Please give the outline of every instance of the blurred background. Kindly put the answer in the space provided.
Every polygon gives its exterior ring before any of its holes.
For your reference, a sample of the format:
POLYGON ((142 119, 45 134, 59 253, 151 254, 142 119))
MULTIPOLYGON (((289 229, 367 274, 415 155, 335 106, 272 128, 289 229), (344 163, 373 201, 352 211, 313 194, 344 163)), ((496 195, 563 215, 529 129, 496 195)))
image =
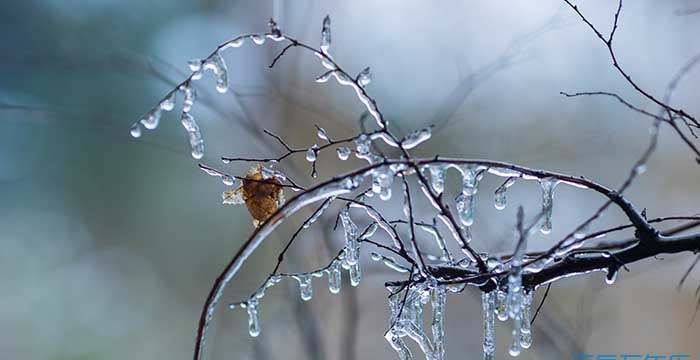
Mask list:
MULTIPOLYGON (((657 109, 636 95, 613 69, 605 48, 561 1, 457 2, 389 1, 260 1, 206 0, 192 2, 91 0, 49 0, 41 1, 5 1, 0 9, 0 252, 0 349, 5 359, 190 359, 201 306, 214 279, 254 228, 245 207, 222 206, 220 195, 227 187, 198 170, 175 112, 165 115, 157 131, 146 131, 139 140, 129 137, 129 127, 185 76, 189 59, 206 56, 219 43, 240 33, 267 31, 267 20, 273 15, 283 31, 312 45, 318 45, 322 18, 332 16, 333 56, 351 73, 370 65, 375 78, 368 88, 399 135, 434 123, 433 139, 415 151, 419 154, 492 159, 585 176, 612 187, 619 185, 647 143, 650 122, 608 98, 563 98, 559 91, 613 91, 654 113, 657 109)), ((700 271, 693 272, 680 292, 675 287, 694 256, 681 254, 636 263, 610 287, 600 272, 556 282, 535 326, 533 348, 520 354, 524 359, 567 359, 576 353, 689 354, 700 357, 700 323, 690 323, 700 271)), ((356 134, 363 108, 350 89, 312 81, 324 71, 314 56, 292 49, 271 71, 267 66, 281 48, 279 43, 262 46, 247 45, 225 52, 231 84, 229 93, 218 94, 209 75, 197 83, 200 97, 193 111, 203 131, 207 149, 201 161, 240 175, 251 165, 222 165, 219 156, 277 156, 283 149, 261 131, 268 128, 299 148, 316 143, 314 123, 325 128, 332 139, 356 134)), ((358 288, 350 288, 346 276, 340 296, 329 294, 325 280, 315 280, 314 299, 302 304, 294 280, 271 289, 261 303, 262 334, 257 338, 248 337, 246 311, 218 309, 207 348, 209 359, 390 359, 396 356, 382 337, 387 327, 386 281, 401 278, 371 260, 364 249, 364 279, 358 288)), ((674 74, 700 50, 700 16, 691 13, 700 3, 689 0, 625 2, 614 44, 622 66, 652 94, 661 96, 674 74)), ((646 172, 629 190, 629 199, 652 216, 697 214, 699 173, 692 156, 666 128, 662 128, 659 147, 646 172)), ((509 206, 501 212, 494 209, 492 194, 501 181, 487 175, 480 187, 473 245, 481 251, 512 253, 516 205, 522 204, 531 216, 539 210, 540 192, 536 183, 517 183, 509 192, 509 206)), ((481 309, 479 292, 470 289, 447 300, 447 359, 481 358, 481 309)), ((561 185, 556 190, 553 233, 532 238, 530 249, 543 249, 560 239, 604 201, 595 194, 561 185)), ((320 268, 342 245, 341 232, 332 232, 333 211, 305 233, 282 268, 287 272, 320 268)), ((257 252, 227 290, 224 302, 241 300, 257 288, 274 266, 276 255, 301 218, 278 230, 257 252)), ((309 166, 300 155, 278 167, 306 185, 363 164, 355 160, 340 162, 332 152, 319 156, 319 179, 311 179, 309 166)), ((671 103, 699 115, 700 68, 681 81, 671 103)), ((616 1, 590 0, 579 6, 605 32, 609 32, 616 1)), ((511 324, 499 322, 497 358, 506 358, 511 324)), ((594 227, 599 228, 624 223, 624 217, 613 208, 594 227)), ((385 204, 389 217, 400 217, 400 201, 385 204)), ((450 173, 448 187, 455 195, 460 179, 450 173)), ((631 234, 621 233, 604 240, 627 239, 631 234)))

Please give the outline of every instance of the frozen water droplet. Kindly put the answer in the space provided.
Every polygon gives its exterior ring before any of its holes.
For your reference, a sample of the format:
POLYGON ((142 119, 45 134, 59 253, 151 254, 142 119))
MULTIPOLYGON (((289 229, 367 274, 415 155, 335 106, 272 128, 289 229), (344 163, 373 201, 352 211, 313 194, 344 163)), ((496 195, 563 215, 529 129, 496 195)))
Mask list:
POLYGON ((138 122, 133 124, 132 125, 130 129, 130 135, 135 138, 139 138, 142 134, 141 126, 140 126, 138 122))
POLYGON ((321 35, 321 42, 320 47, 322 52, 327 54, 331 43, 331 21, 329 15, 326 15, 323 21, 321 35))
POLYGON ((261 35, 257 35, 258 34, 250 36, 252 40, 256 45, 263 45, 265 42, 265 37, 261 35))
POLYGON ((329 291, 333 294, 338 294, 340 291, 342 277, 340 268, 341 264, 341 260, 334 261, 329 270, 329 291))
POLYGON ((358 286, 361 280, 361 270, 359 262, 358 262, 353 265, 350 266, 349 271, 350 282, 351 286, 355 287, 358 286))
POLYGON ((148 113, 144 118, 140 120, 141 123, 146 129, 151 130, 156 129, 159 124, 161 113, 160 109, 158 108, 148 113))
POLYGON ((296 277, 297 281, 298 280, 300 288, 300 296, 303 301, 309 301, 312 297, 313 292, 312 287, 312 277, 308 274, 301 274, 296 277))
POLYGON ((495 191, 494 205, 497 210, 503 210, 506 206, 507 201, 506 196, 506 192, 508 188, 514 184, 516 178, 511 176, 508 180, 495 191))
POLYGON ((180 89, 184 94, 183 106, 182 111, 186 113, 191 111, 193 105, 196 99, 196 92, 191 86, 187 85, 184 85, 180 87, 180 89))
POLYGON ((221 177, 223 185, 232 186, 234 183, 234 178, 228 175, 224 175, 221 177))
POLYGON ((619 271, 616 269, 608 269, 607 274, 606 272, 605 283, 609 285, 610 285, 614 284, 617 278, 619 271))
POLYGON ((372 75, 370 69, 370 67, 366 67, 358 74, 357 79, 357 83, 362 87, 364 87, 371 83, 372 78, 372 75))
POLYGON ((324 128, 318 127, 317 130, 317 134, 318 138, 322 140, 329 141, 329 138, 324 128))
POLYGON ((309 162, 315 162, 317 158, 318 145, 314 145, 306 151, 306 160, 309 162))
POLYGON ((495 333, 494 314, 496 306, 496 292, 494 291, 487 293, 482 293, 483 330, 484 334, 483 343, 484 360, 489 360, 494 359, 495 347, 495 333))
POLYGON ((432 135, 432 129, 430 127, 415 131, 406 136, 401 142, 401 146, 405 149, 411 149, 416 147, 426 141, 430 139, 432 135))
POLYGON ((188 61, 188 65, 189 69, 193 72, 199 71, 201 70, 203 61, 200 59, 193 59, 188 61))
POLYGON ((260 326, 257 307, 258 305, 258 301, 256 298, 252 298, 245 303, 245 307, 248 313, 249 319, 249 335, 252 337, 257 337, 260 333, 260 326))
POLYGON ((446 168, 443 164, 438 164, 436 165, 429 165, 428 168, 431 178, 431 186, 435 192, 439 195, 444 191, 445 176, 445 172, 446 168))
POLYGON ((371 139, 366 134, 362 134, 355 140, 356 146, 356 151, 358 155, 358 157, 368 155, 370 151, 371 141, 371 139))
POLYGON ((338 158, 343 161, 348 159, 351 153, 351 151, 349 148, 345 147, 338 147, 336 151, 338 158))
POLYGON ((160 104, 160 109, 164 111, 170 111, 174 109, 175 103, 176 92, 173 91, 170 95, 165 98, 160 104))
POLYGON ((647 166, 644 164, 640 164, 636 166, 635 167, 633 170, 636 175, 639 175, 644 173, 645 171, 646 173, 647 166))
POLYGON ((224 50, 228 48, 236 48, 240 47, 244 44, 245 38, 246 37, 239 37, 225 44, 222 48, 222 50, 224 50))

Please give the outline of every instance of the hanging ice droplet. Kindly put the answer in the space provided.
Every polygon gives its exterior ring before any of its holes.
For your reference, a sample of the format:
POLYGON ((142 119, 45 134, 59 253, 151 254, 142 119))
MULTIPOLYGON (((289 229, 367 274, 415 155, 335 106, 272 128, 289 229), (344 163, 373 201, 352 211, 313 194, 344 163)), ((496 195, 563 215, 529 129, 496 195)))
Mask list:
POLYGON ((606 284, 610 285, 614 284, 618 276, 619 271, 616 269, 608 269, 606 274, 605 281, 606 284))
POLYGON ((130 135, 135 138, 139 138, 142 134, 141 126, 140 126, 138 122, 135 122, 130 128, 130 135))
POLYGON ((254 297, 242 304, 241 304, 247 311, 249 319, 248 324, 249 322, 249 335, 252 337, 257 337, 260 333, 260 326, 257 305, 258 307, 258 299, 254 297))
POLYGON ((257 45, 263 45, 265 42, 265 37, 261 35, 256 34, 251 36, 252 41, 257 45))
POLYGON ((312 278, 310 274, 299 274, 297 278, 300 288, 300 296, 303 301, 307 301, 311 300, 313 294, 312 283, 312 278))
POLYGON ((342 261, 336 260, 331 265, 328 271, 329 281, 329 291, 333 294, 337 294, 340 292, 341 282, 342 278, 340 266, 342 261))
POLYGON ((140 120, 141 124, 147 129, 152 130, 156 128, 159 124, 161 113, 160 108, 158 108, 148 113, 144 118, 140 120))
POLYGON ((184 85, 180 87, 180 89, 184 94, 183 106, 182 111, 186 113, 191 111, 193 105, 196 99, 196 92, 191 86, 187 85, 184 85))
POLYGON ((227 92, 228 88, 228 75, 227 66, 224 60, 218 52, 209 59, 208 63, 216 64, 212 68, 215 74, 216 78, 216 88, 217 92, 222 93, 227 92))
POLYGON ((498 188, 495 192, 494 205, 497 210, 501 210, 505 209, 507 202, 506 196, 506 192, 510 186, 514 184, 516 177, 511 177, 506 180, 506 182, 498 188))
POLYGON ((455 200, 459 216, 462 224, 468 227, 472 225, 474 221, 475 205, 475 195, 477 192, 479 179, 478 178, 478 169, 472 166, 467 166, 462 171, 463 179, 462 190, 455 200))
POLYGON ((357 82, 359 86, 364 87, 371 83, 372 77, 370 67, 366 67, 358 74, 357 78, 357 82))
POLYGON ((164 111, 170 111, 174 109, 175 103, 176 92, 174 91, 170 94, 165 98, 164 98, 160 104, 160 109, 164 111))
POLYGON ((366 134, 361 134, 355 141, 356 145, 356 149, 358 156, 364 156, 368 154, 369 154, 370 150, 371 140, 366 134))
POLYGON ((201 70, 203 61, 200 59, 193 59, 188 61, 188 65, 189 69, 193 72, 196 72, 201 70))
POLYGON ((234 183, 234 178, 228 175, 224 175, 221 177, 223 185, 232 186, 234 183))
POLYGON ((441 164, 433 165, 428 167, 429 172, 431 177, 431 186, 435 192, 439 195, 444 191, 445 175, 445 170, 446 170, 445 166, 441 164))
POLYGON ((317 130, 317 134, 318 138, 322 140, 329 141, 329 138, 324 128, 318 127, 317 130))
POLYGON ((330 16, 326 15, 324 19, 323 18, 321 37, 321 42, 320 47, 322 52, 327 54, 331 44, 331 27, 330 29, 331 23, 330 16))
POLYGON ((495 359, 495 338, 494 315, 496 304, 496 291, 492 291, 488 293, 482 293, 483 328, 484 333, 483 344, 483 348, 484 360, 491 360, 495 359))
POLYGON ((416 147, 426 141, 430 139, 432 135, 432 130, 429 126, 428 128, 421 129, 413 132, 406 136, 401 142, 401 146, 405 149, 411 149, 416 147))
POLYGON ((336 151, 338 158, 343 161, 348 159, 351 153, 351 151, 349 148, 345 147, 338 147, 336 151))
POLYGON ((350 266, 349 271, 350 284, 354 287, 358 286, 361 280, 361 270, 359 262, 358 262, 353 265, 350 266))
POLYGON ((549 234, 552 229, 552 223, 553 197, 553 192, 556 185, 556 181, 552 179, 548 178, 540 181, 542 192, 542 206, 543 218, 540 230, 543 234, 549 234))
POLYGON ((305 157, 308 162, 312 162, 312 163, 316 161, 317 157, 318 146, 316 145, 314 145, 306 151, 306 155, 305 157))

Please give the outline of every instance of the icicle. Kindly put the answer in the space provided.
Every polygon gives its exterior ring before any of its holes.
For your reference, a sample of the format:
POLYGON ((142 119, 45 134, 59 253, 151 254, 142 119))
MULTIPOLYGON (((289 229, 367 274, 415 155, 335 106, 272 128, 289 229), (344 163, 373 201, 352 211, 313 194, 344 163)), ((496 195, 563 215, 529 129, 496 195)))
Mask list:
POLYGON ((359 235, 357 227, 350 217, 347 208, 346 208, 341 211, 340 216, 341 220, 344 230, 345 242, 346 240, 345 248, 346 256, 345 263, 351 266, 357 264, 359 259, 359 243, 357 239, 358 235, 359 235))
POLYGON ((300 274, 295 277, 299 283, 300 289, 300 296, 303 301, 309 301, 312 297, 313 293, 312 284, 312 278, 310 274, 300 274))
POLYGON ((506 321, 508 318, 507 293, 499 289, 496 294, 497 306, 495 310, 497 317, 500 321, 506 321))
POLYGON ((348 159, 351 153, 351 151, 349 148, 345 147, 341 147, 337 148, 336 152, 339 159, 344 161, 348 159))
POLYGON ((190 112, 194 103, 196 99, 196 92, 191 86, 187 85, 181 85, 180 89, 184 94, 183 106, 182 111, 186 113, 190 112))
POLYGON ((359 262, 356 263, 350 266, 349 271, 350 284, 354 287, 358 286, 361 280, 361 270, 359 262))
POLYGON ((531 323, 531 314, 532 296, 533 296, 532 292, 526 292, 523 296, 522 310, 521 311, 522 323, 520 341, 520 345, 523 349, 527 349, 531 347, 532 343, 531 323))
POLYGON ((366 67, 358 74, 357 78, 357 82, 359 86, 364 87, 371 83, 372 77, 372 73, 371 75, 370 67, 366 67))
POLYGON ((132 125, 130 129, 130 135, 135 138, 139 138, 142 134, 141 126, 140 126, 138 122, 137 122, 133 124, 132 125))
POLYGON ((228 82, 227 67, 225 61, 218 52, 207 59, 203 65, 203 68, 210 70, 215 74, 216 78, 216 90, 220 93, 225 93, 228 89, 228 82))
POLYGON ((543 234, 550 234, 552 227, 552 223, 553 197, 553 192, 555 187, 557 183, 556 180, 549 178, 543 179, 540 182, 542 190, 542 205, 543 217, 542 224, 540 230, 543 234))
POLYGON ((432 319, 431 328, 433 338, 434 360, 443 360, 445 355, 445 336, 444 321, 446 297, 446 293, 445 288, 441 286, 433 287, 431 294, 432 319))
POLYGON ((411 149, 416 147, 426 141, 430 139, 432 134, 432 129, 430 127, 415 131, 406 136, 401 142, 401 146, 405 149, 411 149))
POLYGON ((434 165, 429 165, 428 168, 431 178, 431 186, 437 195, 441 194, 444 190, 446 165, 441 164, 434 165))
POLYGON ((342 277, 340 268, 341 264, 340 260, 335 260, 331 265, 328 270, 329 282, 329 291, 333 294, 338 294, 340 291, 342 277))
POLYGON ((457 209, 460 216, 460 220, 464 226, 469 227, 474 223, 475 201, 474 195, 477 193, 479 178, 478 180, 480 170, 474 166, 468 165, 462 169, 463 183, 461 192, 455 200, 457 209))
POLYGON ((200 130, 193 117, 187 112, 182 112, 181 123, 188 133, 190 143, 192 151, 191 152, 193 158, 198 159, 203 158, 204 146, 204 142, 200 130))
POLYGON ((327 54, 331 44, 331 27, 330 29, 331 21, 329 15, 327 15, 323 20, 321 36, 321 43, 320 48, 323 53, 327 54))
POLYGON ((488 293, 482 293, 483 328, 484 333, 483 348, 484 360, 495 360, 495 338, 494 315, 496 308, 496 291, 492 291, 488 293))
POLYGON ((258 312, 257 308, 259 303, 257 298, 254 297, 241 304, 241 307, 245 308, 247 311, 249 319, 248 324, 249 322, 249 333, 251 337, 257 337, 260 333, 260 326, 258 312))
POLYGON ((519 314, 514 318, 513 331, 512 329, 513 340, 511 345, 509 349, 509 354, 514 357, 518 356, 521 351, 520 338, 521 334, 522 320, 519 314))
POLYGON ((316 145, 314 145, 306 151, 306 156, 305 156, 307 161, 312 163, 316 161, 317 157, 318 146, 316 145))
POLYGON ((140 120, 140 122, 146 129, 151 130, 156 129, 159 124, 160 119, 161 115, 161 111, 160 108, 158 108, 148 113, 144 118, 140 120))
POLYGON ((506 180, 506 182, 498 188, 495 192, 494 205, 497 210, 503 210, 506 206, 507 201, 506 198, 506 193, 507 189, 515 183, 515 177, 511 177, 506 180))

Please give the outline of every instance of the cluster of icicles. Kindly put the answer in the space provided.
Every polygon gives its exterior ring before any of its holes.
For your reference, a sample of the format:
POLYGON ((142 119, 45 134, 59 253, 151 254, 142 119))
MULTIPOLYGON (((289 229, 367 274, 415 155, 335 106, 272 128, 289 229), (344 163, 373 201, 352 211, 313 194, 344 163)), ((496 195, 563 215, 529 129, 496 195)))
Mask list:
MULTIPOLYGON (((465 257, 459 261, 450 253, 445 239, 438 230, 438 221, 442 222, 454 239, 470 241, 479 184, 486 173, 505 178, 505 182, 495 191, 494 205, 499 211, 506 207, 506 192, 518 179, 539 181, 542 197, 542 216, 539 229, 544 235, 552 231, 553 194, 556 186, 563 181, 553 178, 541 178, 508 168, 437 160, 423 163, 418 175, 403 164, 384 164, 385 158, 372 152, 373 141, 378 140, 391 147, 407 150, 415 148, 431 138, 431 127, 415 131, 398 141, 383 131, 363 133, 354 138, 354 147, 337 146, 336 153, 340 160, 347 160, 352 154, 374 166, 365 173, 346 179, 336 187, 300 194, 314 199, 329 198, 302 226, 306 229, 321 216, 335 196, 356 190, 365 177, 371 178, 372 184, 365 197, 377 196, 384 201, 390 200, 395 179, 399 176, 419 175, 428 179, 429 185, 419 187, 440 215, 443 209, 433 201, 444 193, 446 172, 451 169, 458 171, 463 179, 460 191, 454 202, 458 217, 457 227, 444 215, 438 216, 432 224, 416 223, 417 227, 436 240, 440 255, 425 255, 432 265, 451 266, 478 271, 473 254, 462 246, 465 257)), ((445 355, 444 311, 448 293, 463 291, 464 285, 444 285, 437 279, 390 256, 373 252, 370 258, 399 273, 409 273, 414 281, 405 288, 389 288, 390 325, 385 337, 401 360, 414 359, 405 340, 410 339, 416 342, 428 360, 443 360, 445 355), (431 306, 430 336, 424 328, 424 308, 429 302, 431 306)), ((343 270, 347 271, 351 286, 359 285, 362 275, 360 256, 361 243, 381 229, 391 237, 397 250, 404 248, 418 255, 412 243, 401 244, 391 224, 387 223, 378 212, 371 207, 351 203, 340 212, 345 241, 344 247, 326 267, 310 272, 271 275, 251 296, 229 307, 245 309, 248 315, 249 334, 254 337, 260 334, 260 302, 268 289, 288 277, 298 282, 301 300, 308 301, 313 297, 313 279, 328 276, 328 289, 333 294, 340 293, 343 270), (351 218, 349 208, 362 208, 373 222, 362 233, 351 218)), ((530 325, 532 293, 524 288, 522 282, 523 274, 537 272, 560 257, 579 247, 585 234, 580 231, 562 242, 555 252, 533 259, 525 259, 526 242, 522 242, 511 259, 505 262, 483 256, 490 271, 508 272, 507 282, 499 285, 497 289, 482 295, 484 335, 483 350, 485 360, 493 359, 495 350, 494 318, 513 321, 513 341, 508 352, 514 357, 533 343, 530 325)), ((204 155, 204 143, 201 132, 191 112, 197 96, 192 82, 202 78, 204 72, 210 71, 215 75, 217 92, 224 93, 228 90, 229 76, 222 54, 225 49, 241 47, 247 39, 260 46, 268 39, 279 42, 286 39, 272 20, 268 34, 251 34, 240 36, 221 45, 206 58, 189 61, 191 75, 163 98, 161 102, 131 127, 131 136, 141 137, 142 127, 151 130, 158 126, 162 113, 174 110, 178 94, 183 94, 181 122, 188 135, 193 158, 198 159, 204 155)), ((333 78, 341 85, 350 86, 382 130, 386 124, 364 87, 371 83, 372 76, 369 67, 362 70, 354 79, 338 67, 329 53, 331 42, 330 18, 326 16, 322 25, 320 50, 313 51, 327 71, 315 80, 321 84, 333 78)), ((287 179, 281 171, 264 166, 261 170, 264 179, 275 178, 281 183, 287 179)), ((202 167, 208 174, 220 178, 225 185, 232 186, 235 178, 210 168, 202 167)), ((244 199, 234 192, 224 192, 223 204, 242 204, 244 199)), ((313 144, 305 153, 306 160, 315 164, 321 147, 313 144)), ((411 210, 404 181, 403 211, 407 218, 411 210)), ((323 128, 317 128, 317 137, 333 146, 323 128)), ((609 284, 615 280, 616 271, 610 271, 606 279, 609 284)), ((280 196, 280 207, 285 200, 280 196)), ((216 300, 209 310, 213 311, 216 300)), ((227 276, 227 282, 234 272, 227 276)))
POLYGON ((271 32, 267 34, 251 34, 240 36, 217 47, 215 51, 204 59, 196 59, 189 61, 188 65, 191 72, 187 79, 170 92, 153 108, 141 119, 132 124, 130 131, 131 137, 138 138, 142 135, 142 127, 148 130, 153 130, 157 128, 160 122, 163 112, 168 112, 174 110, 178 94, 182 94, 183 99, 182 104, 181 123, 187 133, 191 149, 192 158, 199 159, 204 156, 204 141, 200 129, 191 112, 197 98, 197 94, 193 82, 201 79, 206 71, 211 71, 216 79, 216 90, 220 93, 228 92, 229 85, 229 78, 226 63, 222 55, 225 50, 231 48, 237 48, 243 45, 246 39, 250 39, 255 45, 261 45, 265 43, 266 37, 275 41, 281 41, 285 39, 271 21, 271 32))
MULTIPOLYGON (((291 278, 297 281, 299 285, 300 298, 304 301, 310 301, 313 296, 313 278, 321 278, 328 275, 328 291, 333 294, 340 294, 342 278, 342 270, 347 270, 351 286, 355 287, 360 284, 362 274, 359 260, 360 256, 360 243, 363 238, 371 237, 377 229, 360 234, 357 226, 350 217, 347 207, 339 214, 345 234, 345 246, 329 265, 324 268, 311 272, 287 274, 276 274, 269 277, 261 287, 246 300, 228 305, 231 310, 239 307, 247 310, 248 318, 248 328, 250 336, 257 337, 260 333, 260 322, 258 310, 260 301, 265 296, 265 291, 285 278, 291 278)), ((331 202, 327 201, 324 206, 318 209, 303 226, 307 228, 321 216, 331 202)))

